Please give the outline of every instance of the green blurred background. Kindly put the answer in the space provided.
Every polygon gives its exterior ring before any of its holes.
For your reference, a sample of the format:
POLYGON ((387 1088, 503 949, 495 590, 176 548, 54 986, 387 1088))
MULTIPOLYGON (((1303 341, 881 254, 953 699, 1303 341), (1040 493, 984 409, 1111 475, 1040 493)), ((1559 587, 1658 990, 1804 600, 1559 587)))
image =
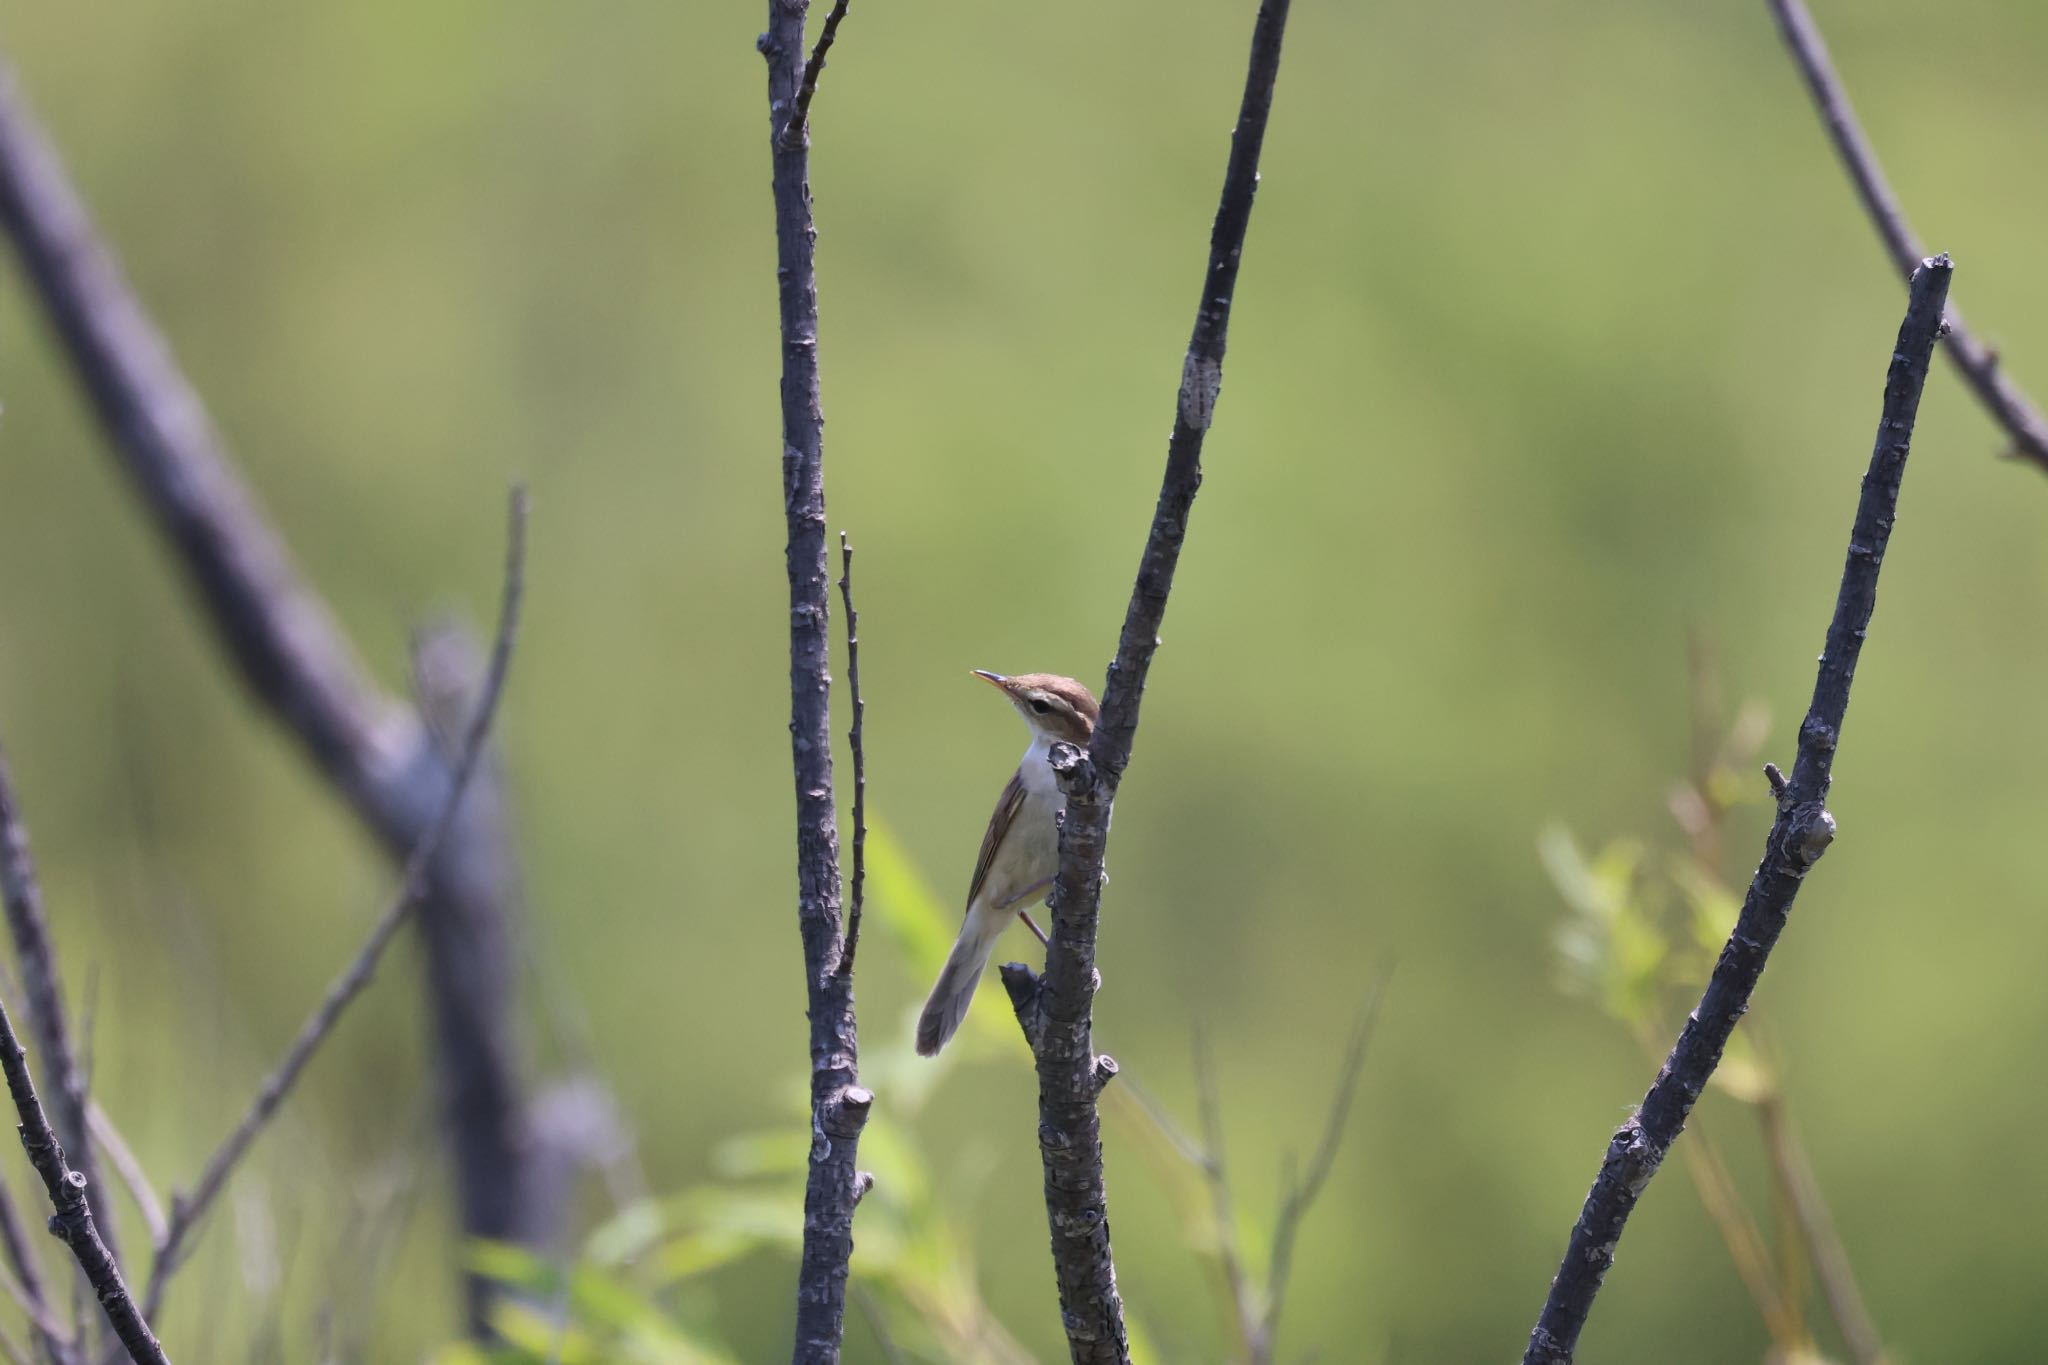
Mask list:
MULTIPOLYGON (((1902 299, 1761 6, 1297 4, 1205 479, 1115 830, 1098 1021, 1126 1068, 1179 1114, 1192 1114, 1191 1025, 1212 1031, 1247 1215, 1265 1220, 1285 1155, 1308 1147, 1364 984, 1396 965, 1348 1143, 1305 1235, 1284 1336, 1324 1360, 1498 1361, 1518 1354, 1606 1138, 1652 1073, 1626 1032, 1556 987, 1558 901, 1535 851, 1545 826, 1674 842, 1664 796, 1689 755, 1688 630, 1713 638, 1729 696, 1765 699, 1780 762, 1805 702, 1902 299)), ((718 1144, 792 1119, 805 1036, 792 878, 772 232, 758 10, 734 4, 57 5, 0 0, 0 41, 267 508, 382 678, 402 688, 407 627, 441 605, 489 616, 507 481, 533 488, 530 614, 502 729, 529 882, 541 1049, 577 1001, 657 1192, 712 1180, 718 1144)), ((814 144, 830 520, 857 542, 871 804, 951 904, 1022 732, 968 668, 1102 675, 1151 508, 1243 64, 1251 3, 856 4, 817 101, 814 144)), ((1900 521, 1836 776, 1841 837, 1807 890, 1761 990, 1820 1177, 1887 1341, 1911 1360, 2002 1361, 2035 1355, 2048 1200, 2037 1045, 2048 1023, 2040 846, 2048 480, 2018 462, 1944 364, 1930 380, 1900 521)), ((164 1183, 191 1169, 373 915, 390 874, 289 745, 245 703, 103 449, 27 295, 9 279, 0 340, 0 709, 76 998, 91 989, 98 1091, 164 1183)), ((444 1173, 429 1164, 416 1218, 370 1288, 345 1230, 426 1124, 415 952, 408 944, 323 1058, 175 1295, 165 1334, 176 1359, 240 1358, 265 1226, 285 1264, 284 1354, 312 1360, 323 1303, 363 1326, 367 1359, 420 1359, 457 1330, 444 1173)), ((1958 259, 1956 298, 2026 386, 2048 390, 2048 271, 2040 267, 2048 9, 2014 0, 1870 1, 1817 14, 1918 229, 1958 259)), ((995 1312, 1035 1355, 1059 1355, 1029 1079, 1013 1064, 955 1064, 914 1122, 995 1312)), ((1645 1199, 1585 1340, 1586 1361, 1759 1359, 1767 1339, 1710 1222, 1674 1170, 1645 1199)), ((1134 1312, 1185 1359, 1214 1358, 1212 1287, 1159 1180, 1117 1139, 1108 1153, 1121 1281, 1134 1312)), ((786 1353, 790 1266, 764 1253, 706 1281, 697 1302, 744 1361, 786 1353)), ((927 982, 882 937, 861 957, 860 1009, 871 1048, 899 1045, 927 982)), ((1764 1180, 1741 1116, 1709 1097, 1745 1189, 1764 1180)), ((1738 814, 1726 874, 1740 883, 1764 820, 1738 814)), ((883 1358, 856 1324, 848 1359, 883 1358)))

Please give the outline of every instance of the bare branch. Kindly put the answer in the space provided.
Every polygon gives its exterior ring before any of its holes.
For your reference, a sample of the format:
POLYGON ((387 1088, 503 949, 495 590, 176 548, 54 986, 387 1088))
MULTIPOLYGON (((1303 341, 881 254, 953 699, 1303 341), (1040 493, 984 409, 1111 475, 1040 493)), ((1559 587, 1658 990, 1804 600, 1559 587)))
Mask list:
POLYGON ((792 761, 796 804, 798 917, 803 949, 810 1034, 812 1128, 792 1359, 796 1365, 831 1365, 840 1358, 854 1211, 867 1185, 856 1165, 858 1142, 874 1097, 858 1084, 858 1049, 852 975, 837 969, 845 955, 830 713, 830 602, 817 341, 818 315, 808 156, 799 102, 805 69, 803 38, 809 0, 769 0, 769 25, 757 44, 767 63, 782 354, 781 413, 789 602, 792 761))
POLYGON ((1302 1222, 1319 1195, 1332 1170, 1354 1101, 1385 988, 1384 976, 1373 987, 1362 1005, 1353 1027, 1319 1145, 1302 1180, 1290 1184, 1276 1220, 1263 1326, 1259 1339, 1265 1350, 1260 1363, 1270 1362, 1291 1273, 1293 1249, 1302 1222))
POLYGON ((429 871, 446 835, 454 827, 465 790, 480 761, 506 680, 516 639, 523 593, 527 502, 524 488, 515 488, 510 499, 507 548, 499 619, 486 678, 443 804, 403 868, 398 892, 356 955, 303 1026, 280 1063, 263 1082, 243 1116, 207 1162, 189 1194, 174 1196, 165 1236, 159 1242, 146 1297, 145 1313, 153 1317, 160 1307, 168 1280, 183 1261, 187 1238, 219 1194, 241 1158, 270 1119, 350 1003, 369 985, 384 950, 426 893, 429 871))
POLYGON ((1615 1134, 1573 1232, 1524 1356, 1524 1365, 1567 1365, 1629 1216, 1681 1130, 1744 1011, 1805 876, 1834 837, 1835 823, 1825 804, 1855 668, 1875 604, 1879 572, 1892 527, 1915 419, 1934 345, 1940 334, 1951 269, 1949 258, 1937 255, 1914 274, 1907 309, 1890 361, 1875 448, 1862 484, 1840 588, 1809 709, 1801 728, 1793 771, 1780 790, 1766 849, 1708 986, 1638 1110, 1615 1134))
POLYGON ((842 552, 842 575, 839 581, 846 617, 847 674, 851 705, 849 740, 853 771, 853 823, 852 870, 845 947, 839 971, 851 975, 859 941, 864 898, 866 825, 865 814, 864 701, 860 686, 858 662, 859 642, 858 614, 855 608, 851 584, 853 550, 844 531, 839 535, 842 552))
POLYGON ((817 40, 805 65, 796 98, 794 111, 783 132, 784 141, 801 141, 807 134, 808 113, 830 50, 836 40, 838 29, 848 10, 850 0, 834 0, 817 40))
MULTIPOLYGON (((129 286, 9 72, 0 68, 0 220, 107 436, 111 451, 179 564, 216 637, 252 695, 292 736, 395 863, 418 846, 449 788, 450 768, 415 715, 370 684, 328 608, 303 580, 239 477, 202 403, 129 286)), ((479 805, 444 838, 421 911, 437 1067, 457 1173, 462 1230, 472 1237, 544 1246, 547 1230, 529 1226, 520 1047, 513 1021, 510 936, 497 838, 479 805)), ((482 1334, 494 1281, 469 1278, 471 1331, 482 1334)))
POLYGON ((1270 1355, 1261 1351, 1260 1342, 1265 1315, 1240 1250, 1232 1186, 1229 1178, 1219 1083, 1206 1029, 1198 1025, 1195 1034, 1195 1066, 1203 1144, 1196 1158, 1210 1191, 1218 1245, 1218 1257, 1230 1297, 1236 1333, 1251 1362, 1270 1359, 1270 1355))
MULTIPOLYGON (((1798 66, 1825 127, 1867 213, 1901 277, 1911 277, 1927 253, 1912 230, 1847 97, 1822 36, 1802 0, 1767 0, 1788 50, 1798 66)), ((2001 371, 1999 353, 1979 339, 1952 306, 1948 311, 1947 350, 1952 363, 1992 417, 2009 435, 2015 445, 2011 453, 2048 472, 2048 422, 2028 397, 2001 371)))
MULTIPOLYGON (((74 1168, 95 1191, 102 1187, 90 1140, 86 1115, 89 1103, 86 1075, 72 1042, 39 883, 23 823, 19 818, 5 756, 0 754, 0 897, 18 959, 30 1030, 46 1062, 54 1093, 51 1107, 57 1132, 74 1159, 74 1168)), ((110 1221, 101 1235, 117 1265, 119 1257, 110 1221)))
MULTIPOLYGON (((67 1164, 63 1144, 47 1118, 31 1077, 24 1052, 4 1005, 0 1005, 0 1062, 20 1122, 19 1132, 28 1157, 42 1180, 55 1211, 49 1229, 67 1243, 121 1342, 136 1365, 169 1365, 166 1355, 133 1301, 93 1216, 87 1194, 88 1178, 67 1164)), ((0 772, 0 847, 10 851, 10 882, 26 867, 26 840, 14 801, 0 772)), ((30 1264, 24 1247, 20 1267, 30 1264)))
POLYGON ((1091 1007, 1098 980, 1095 951, 1106 842, 1116 790, 1132 753, 1143 692, 1201 473, 1200 455, 1216 404, 1240 259, 1258 182, 1258 163, 1278 73, 1289 0, 1263 0, 1255 23, 1246 81, 1212 236, 1202 292, 1186 358, 1161 491, 1087 754, 1056 744, 1051 760, 1065 797, 1058 872, 1047 904, 1053 928, 1042 979, 1014 963, 1002 971, 1021 1025, 1034 1050, 1040 1086, 1040 1130, 1048 1216, 1061 1309, 1073 1362, 1128 1364, 1129 1350, 1110 1243, 1097 1097, 1117 1069, 1112 1059, 1095 1054, 1091 1007))

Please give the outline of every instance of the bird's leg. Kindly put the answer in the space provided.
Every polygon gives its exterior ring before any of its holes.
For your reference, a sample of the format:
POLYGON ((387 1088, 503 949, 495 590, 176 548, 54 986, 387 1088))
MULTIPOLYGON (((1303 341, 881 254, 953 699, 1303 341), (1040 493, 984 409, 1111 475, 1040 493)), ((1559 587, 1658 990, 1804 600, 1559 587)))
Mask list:
POLYGON ((1034 903, 1050 889, 1053 877, 1046 877, 1031 884, 1001 904, 998 909, 1018 908, 1016 912, 1019 918, 1043 946, 1049 946, 1049 937, 1035 922, 1026 910, 1021 907, 1034 903))

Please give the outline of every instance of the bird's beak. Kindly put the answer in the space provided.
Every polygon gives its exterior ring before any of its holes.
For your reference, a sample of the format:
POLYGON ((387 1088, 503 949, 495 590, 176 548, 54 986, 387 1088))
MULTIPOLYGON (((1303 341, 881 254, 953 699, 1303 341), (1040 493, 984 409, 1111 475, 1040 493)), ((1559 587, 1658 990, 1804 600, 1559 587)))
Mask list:
POLYGON ((1008 679, 1003 675, 983 670, 971 670, 972 674, 1003 690, 1007 691, 1008 679))

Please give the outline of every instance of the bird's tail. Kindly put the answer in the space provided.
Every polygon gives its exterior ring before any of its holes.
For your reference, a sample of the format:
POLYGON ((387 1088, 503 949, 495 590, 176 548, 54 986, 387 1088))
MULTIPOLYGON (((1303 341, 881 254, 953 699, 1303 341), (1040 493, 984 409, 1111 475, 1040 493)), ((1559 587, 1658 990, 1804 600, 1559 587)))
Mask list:
POLYGON ((934 1056, 955 1033, 964 1018, 1004 924, 1005 917, 991 916, 992 923, 982 924, 983 917, 970 913, 920 1016, 916 1032, 916 1051, 922 1056, 934 1056))

